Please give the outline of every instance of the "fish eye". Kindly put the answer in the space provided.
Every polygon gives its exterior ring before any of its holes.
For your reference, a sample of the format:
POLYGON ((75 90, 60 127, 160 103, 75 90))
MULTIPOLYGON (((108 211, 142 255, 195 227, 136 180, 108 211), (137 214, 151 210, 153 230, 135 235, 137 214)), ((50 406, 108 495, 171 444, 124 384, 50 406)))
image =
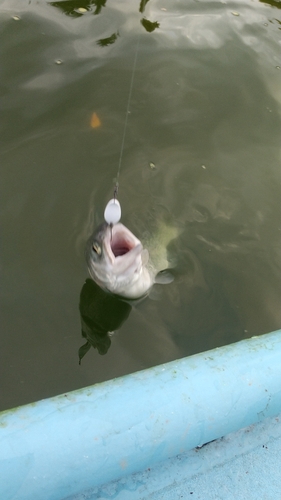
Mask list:
POLYGON ((100 245, 96 242, 95 242, 92 247, 95 253, 100 256, 101 254, 101 249, 100 245))

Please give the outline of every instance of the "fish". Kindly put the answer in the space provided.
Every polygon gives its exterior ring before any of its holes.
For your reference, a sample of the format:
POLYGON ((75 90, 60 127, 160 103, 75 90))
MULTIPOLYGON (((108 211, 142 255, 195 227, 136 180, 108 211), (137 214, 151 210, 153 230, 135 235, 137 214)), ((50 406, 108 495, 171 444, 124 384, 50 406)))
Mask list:
POLYGON ((93 233, 86 243, 85 254, 87 264, 90 275, 95 282, 103 289, 126 299, 138 299, 146 296, 149 292, 155 282, 167 283, 172 281, 173 277, 169 274, 165 274, 154 266, 149 257, 149 253, 148 249, 144 247, 140 240, 122 223, 118 223, 113 225, 104 222, 93 233))
POLYGON ((102 223, 96 230, 87 242, 85 252, 88 269, 93 280, 102 288, 114 294, 130 299, 135 299, 146 295, 153 284, 154 278, 152 270, 147 266, 148 262, 148 250, 144 249, 140 240, 125 226, 121 223, 111 225, 107 223, 102 223))

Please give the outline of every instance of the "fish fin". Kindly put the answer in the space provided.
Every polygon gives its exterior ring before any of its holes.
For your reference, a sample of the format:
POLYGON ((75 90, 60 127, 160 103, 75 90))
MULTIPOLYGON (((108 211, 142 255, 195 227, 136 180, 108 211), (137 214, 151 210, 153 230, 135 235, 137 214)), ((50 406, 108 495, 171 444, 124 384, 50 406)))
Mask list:
POLYGON ((155 283, 160 284, 168 284, 172 282, 173 282, 174 278, 173 274, 167 269, 161 271, 156 275, 155 279, 155 283))
POLYGON ((79 348, 78 354, 79 358, 79 365, 81 365, 81 361, 82 359, 89 350, 91 347, 91 345, 89 341, 87 341, 86 344, 85 344, 79 348))

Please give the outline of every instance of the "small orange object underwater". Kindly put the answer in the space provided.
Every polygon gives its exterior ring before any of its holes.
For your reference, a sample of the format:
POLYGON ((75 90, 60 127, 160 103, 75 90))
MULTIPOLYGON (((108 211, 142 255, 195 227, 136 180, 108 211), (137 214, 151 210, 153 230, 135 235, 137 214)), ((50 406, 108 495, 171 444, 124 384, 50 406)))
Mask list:
POLYGON ((97 128, 101 126, 101 122, 97 114, 95 113, 97 112, 94 112, 91 117, 90 124, 91 127, 93 128, 97 128))

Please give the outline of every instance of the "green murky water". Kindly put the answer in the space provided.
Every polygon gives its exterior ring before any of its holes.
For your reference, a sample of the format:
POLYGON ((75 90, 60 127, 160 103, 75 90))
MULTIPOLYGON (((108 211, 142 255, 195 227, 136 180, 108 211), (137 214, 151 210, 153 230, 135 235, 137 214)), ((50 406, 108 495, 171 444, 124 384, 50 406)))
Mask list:
POLYGON ((280 20, 280 2, 237 1, 152 1, 147 2, 70 0, 59 2, 3 0, 0 5, 2 88, 1 123, 1 231, 2 235, 1 324, 1 409, 33 401, 278 328, 281 324, 280 235, 281 91, 280 20), (82 295, 82 311, 104 323, 101 328, 114 329, 124 322, 111 337, 103 336, 98 345, 104 356, 91 348, 79 367, 77 351, 82 344, 79 308, 80 292, 87 277, 84 255, 85 240, 94 225, 102 221, 105 204, 112 196, 119 158, 133 65, 137 50, 137 61, 120 176, 119 199, 123 209, 122 221, 141 239, 155 235, 158 221, 164 215, 179 234, 168 247, 170 257, 176 265, 174 283, 156 287, 152 296, 131 309, 93 298, 92 284, 82 295))

